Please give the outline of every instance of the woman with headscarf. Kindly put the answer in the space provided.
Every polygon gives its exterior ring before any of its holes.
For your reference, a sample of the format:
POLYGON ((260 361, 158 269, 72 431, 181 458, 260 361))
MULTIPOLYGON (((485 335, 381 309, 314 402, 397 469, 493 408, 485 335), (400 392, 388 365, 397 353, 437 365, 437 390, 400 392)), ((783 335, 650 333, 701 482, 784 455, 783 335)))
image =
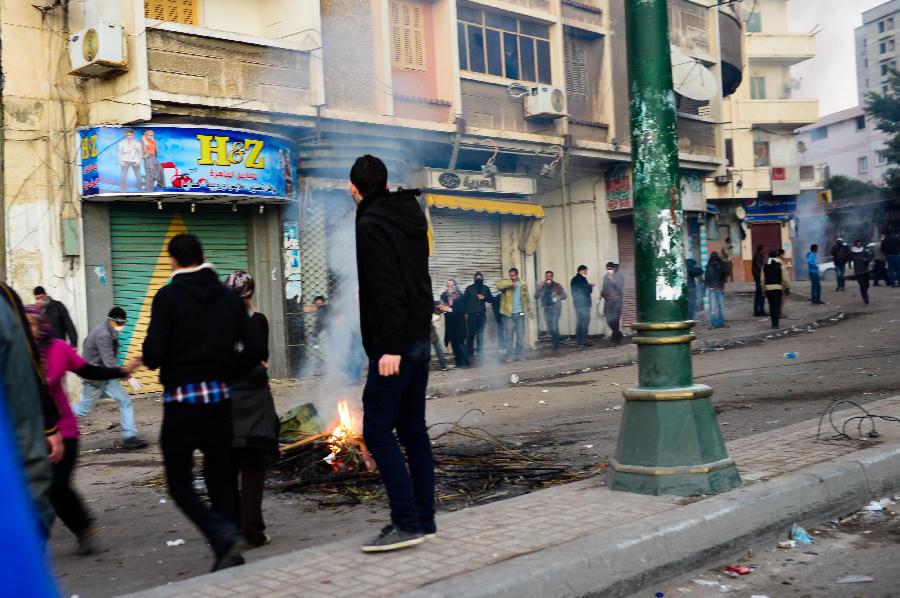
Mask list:
POLYGON ((84 555, 94 552, 98 530, 93 523, 93 519, 80 497, 72 487, 71 483, 78 452, 78 446, 80 433, 65 390, 65 376, 67 372, 72 372, 85 379, 106 380, 129 377, 139 362, 133 362, 122 368, 110 368, 88 364, 68 343, 54 337, 54 333, 41 308, 37 306, 29 306, 26 310, 27 318, 38 348, 50 393, 60 413, 58 426, 63 438, 64 450, 62 459, 52 465, 52 479, 50 491, 50 500, 56 514, 77 538, 77 554, 84 555))
POLYGON ((440 299, 439 310, 445 314, 445 327, 444 344, 452 346, 456 367, 468 367, 468 359, 465 345, 467 334, 464 301, 458 285, 455 279, 451 278, 447 282, 447 290, 441 294, 440 299))
MULTIPOLYGON (((246 541, 252 548, 270 543, 270 537, 264 533, 265 524, 261 510, 265 477, 265 468, 279 458, 278 440, 279 422, 269 384, 267 369, 269 330, 267 318, 255 309, 252 301, 255 289, 255 283, 251 275, 245 271, 237 271, 230 275, 224 285, 235 292, 243 299, 250 318, 250 327, 257 336, 259 344, 265 347, 263 361, 252 363, 242 362, 240 357, 238 371, 243 372, 239 377, 231 381, 232 397, 231 401, 234 432, 232 445, 233 459, 240 481, 239 508, 239 526, 246 541)), ((243 352, 243 347, 237 347, 239 354, 243 352)))

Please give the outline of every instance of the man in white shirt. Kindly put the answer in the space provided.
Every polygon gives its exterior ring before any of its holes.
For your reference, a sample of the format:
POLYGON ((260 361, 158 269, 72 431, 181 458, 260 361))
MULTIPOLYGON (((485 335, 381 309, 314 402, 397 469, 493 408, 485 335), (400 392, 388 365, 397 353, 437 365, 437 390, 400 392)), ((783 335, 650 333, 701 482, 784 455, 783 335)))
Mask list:
POLYGON ((133 170, 138 191, 141 191, 141 171, 140 164, 143 154, 143 149, 140 141, 135 140, 134 131, 128 128, 125 132, 125 138, 118 144, 118 155, 121 172, 121 190, 123 193, 127 191, 127 178, 129 169, 133 170))

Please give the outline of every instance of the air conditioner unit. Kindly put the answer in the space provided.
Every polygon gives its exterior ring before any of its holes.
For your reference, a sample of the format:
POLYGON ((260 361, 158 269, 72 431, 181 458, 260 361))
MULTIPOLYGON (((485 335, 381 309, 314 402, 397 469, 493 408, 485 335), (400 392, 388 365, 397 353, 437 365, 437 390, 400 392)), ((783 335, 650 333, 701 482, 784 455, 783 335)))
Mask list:
POLYGON ((714 180, 716 185, 726 185, 730 183, 733 179, 732 173, 728 173, 728 174, 716 176, 714 180))
POLYGON ((123 30, 122 25, 100 22, 73 34, 70 39, 70 59, 72 68, 68 74, 85 77, 103 78, 127 70, 127 63, 123 30))
POLYGON ((562 117, 567 115, 566 106, 566 97, 564 91, 559 88, 546 85, 536 85, 528 88, 528 92, 524 97, 524 114, 526 119, 553 119, 562 117))

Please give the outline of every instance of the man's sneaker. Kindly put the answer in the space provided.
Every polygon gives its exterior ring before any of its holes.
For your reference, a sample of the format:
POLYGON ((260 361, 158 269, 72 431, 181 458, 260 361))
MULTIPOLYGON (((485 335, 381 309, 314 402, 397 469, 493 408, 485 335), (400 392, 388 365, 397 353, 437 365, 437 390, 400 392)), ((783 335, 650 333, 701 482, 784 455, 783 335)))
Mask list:
POLYGON ((244 547, 243 541, 237 541, 224 553, 220 556, 217 557, 211 571, 213 572, 245 564, 245 560, 241 553, 244 547))
POLYGON ((435 522, 433 520, 429 522, 423 522, 422 525, 423 532, 426 539, 432 538, 436 536, 437 530, 435 522))
POLYGON ((363 545, 360 549, 365 552, 383 552, 395 550, 419 544, 425 541, 425 536, 420 532, 406 532, 393 525, 388 525, 381 530, 380 534, 371 541, 363 545))
POLYGON ((147 447, 148 443, 144 440, 137 436, 131 436, 123 439, 122 444, 123 448, 128 449, 139 449, 147 447))
POLYGON ((89 555, 95 552, 98 546, 97 539, 99 532, 95 527, 91 527, 79 536, 78 536, 77 541, 76 554, 83 556, 89 555))

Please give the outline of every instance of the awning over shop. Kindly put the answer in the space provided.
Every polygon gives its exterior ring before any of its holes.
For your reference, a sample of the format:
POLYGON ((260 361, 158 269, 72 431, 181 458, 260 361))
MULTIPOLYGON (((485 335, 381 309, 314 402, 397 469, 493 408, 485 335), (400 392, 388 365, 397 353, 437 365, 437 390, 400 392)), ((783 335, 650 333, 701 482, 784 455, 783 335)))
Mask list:
POLYGON ((456 209, 486 213, 491 213, 545 219, 545 214, 542 206, 523 202, 489 199, 476 197, 434 194, 425 194, 425 201, 429 207, 448 209, 456 209))
POLYGON ((748 215, 743 218, 743 222, 751 223, 754 222, 788 222, 791 218, 791 214, 758 214, 756 215, 748 215))

